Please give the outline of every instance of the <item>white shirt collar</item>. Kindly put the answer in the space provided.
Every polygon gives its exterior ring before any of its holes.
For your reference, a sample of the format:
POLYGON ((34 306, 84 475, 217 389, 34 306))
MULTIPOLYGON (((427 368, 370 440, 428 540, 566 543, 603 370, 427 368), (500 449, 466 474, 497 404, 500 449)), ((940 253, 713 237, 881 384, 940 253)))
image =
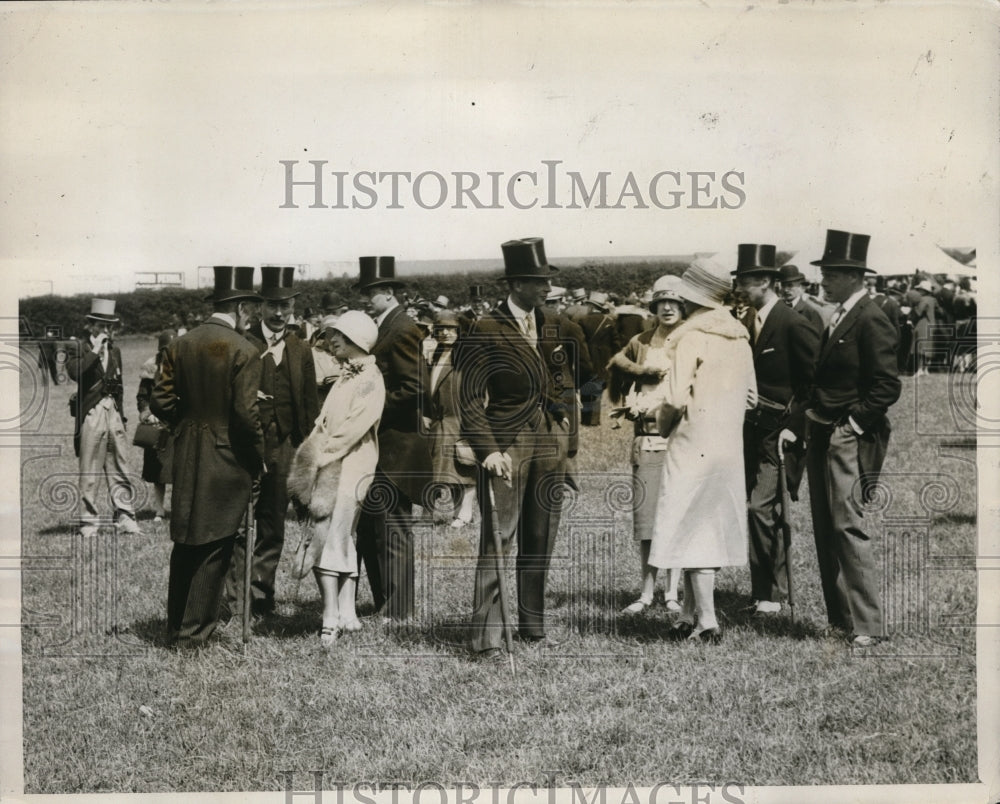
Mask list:
POLYGON ((508 295, 507 302, 509 307, 514 318, 520 323, 525 317, 529 315, 529 312, 534 312, 524 310, 514 302, 512 297, 508 295))
POLYGON ((399 306, 399 302, 393 295, 391 302, 387 308, 374 319, 377 326, 380 327, 382 323, 389 313, 399 306))
POLYGON ((756 313, 760 326, 763 326, 769 313, 772 310, 779 300, 777 296, 775 296, 760 309, 756 313))
POLYGON ((272 330, 261 320, 261 325, 262 333, 264 334, 266 342, 270 343, 276 335, 284 338, 287 334, 287 328, 282 330, 281 332, 276 332, 272 330))
POLYGON ((862 288, 862 289, 851 295, 848 299, 841 303, 844 313, 845 314, 855 306, 861 298, 867 295, 867 288, 862 288))
POLYGON ((213 312, 209 319, 216 319, 226 324, 235 330, 236 327, 236 322, 235 317, 228 313, 220 312, 213 312))

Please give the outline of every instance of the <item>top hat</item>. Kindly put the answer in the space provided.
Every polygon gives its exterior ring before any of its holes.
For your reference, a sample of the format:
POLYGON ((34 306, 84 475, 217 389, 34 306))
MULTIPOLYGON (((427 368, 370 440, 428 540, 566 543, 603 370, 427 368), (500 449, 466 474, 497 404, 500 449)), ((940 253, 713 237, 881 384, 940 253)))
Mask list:
POLYGON ((823 256, 820 260, 811 261, 812 265, 828 268, 834 268, 855 269, 875 273, 874 269, 868 268, 866 261, 870 235, 849 233, 845 231, 827 229, 826 243, 823 256))
POLYGON ((364 291, 372 287, 385 286, 402 287, 402 283, 395 277, 395 263, 394 256, 363 256, 359 258, 360 276, 359 282, 355 284, 354 288, 364 291))
POLYGON ((545 256, 543 239, 539 236, 508 241, 501 245, 504 259, 505 279, 550 279, 552 274, 558 269, 548 264, 545 256))
POLYGON ((779 270, 779 277, 782 284, 792 284, 798 282, 804 283, 808 281, 806 277, 801 273, 797 266, 790 264, 785 264, 779 270))
POLYGON ((115 316, 115 308, 116 302, 113 300, 94 298, 91 304, 91 311, 86 317, 90 319, 107 323, 119 323, 119 318, 115 316))
POLYGON ((264 300, 283 300, 296 297, 300 293, 292 289, 295 267, 261 266, 262 278, 260 294, 264 300))
POLYGON ((607 312, 609 311, 609 307, 608 303, 609 297, 608 293, 597 291, 592 291, 587 299, 587 303, 602 311, 607 312))
POLYGON ((255 301, 262 301, 261 297, 253 290, 253 280, 254 268, 250 266, 233 267, 229 266, 213 266, 214 276, 214 288, 213 293, 206 297, 205 301, 220 302, 241 299, 247 299, 255 301))
POLYGON ((732 284, 729 274, 724 268, 708 258, 696 258, 689 266, 682 276, 676 291, 682 298, 688 300, 705 307, 716 308, 722 307, 727 296, 731 292, 732 284))
POLYGON ((675 275, 668 274, 660 277, 656 281, 653 286, 648 304, 649 311, 655 313, 659 302, 669 300, 680 302, 682 299, 678 292, 682 279, 675 275))
POLYGON ((582 302, 586 300, 587 296, 587 291, 583 287, 579 287, 570 291, 569 296, 570 300, 576 302, 582 302))
POLYGON ((469 291, 470 298, 474 300, 477 299, 485 298, 486 295, 484 286, 480 284, 470 286, 469 291))
POLYGON ((734 276, 761 275, 778 275, 779 270, 776 264, 776 246, 767 244, 738 244, 738 261, 736 270, 729 273, 734 276))

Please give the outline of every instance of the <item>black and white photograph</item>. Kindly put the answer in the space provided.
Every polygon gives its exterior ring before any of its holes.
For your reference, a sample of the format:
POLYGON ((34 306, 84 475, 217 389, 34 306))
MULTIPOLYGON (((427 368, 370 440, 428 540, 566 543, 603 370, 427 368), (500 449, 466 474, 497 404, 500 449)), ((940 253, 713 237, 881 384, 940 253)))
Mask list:
POLYGON ((1000 802, 1000 506, 1000 273, 1000 16, 995 2, 876 0, 729 2, 158 2, 97 0, 87 3, 24 2, 0 10, 0 273, 6 281, 0 423, 3 474, 0 799, 14 801, 130 800, 371 804, 749 804, 753 802, 1000 802))

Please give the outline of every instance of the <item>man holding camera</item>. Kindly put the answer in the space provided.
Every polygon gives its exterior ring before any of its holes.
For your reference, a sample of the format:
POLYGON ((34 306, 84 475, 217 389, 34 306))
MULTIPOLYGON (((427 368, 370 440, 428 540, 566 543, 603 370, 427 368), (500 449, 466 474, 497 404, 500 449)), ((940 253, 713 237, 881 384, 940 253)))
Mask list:
POLYGON ((74 447, 80 463, 80 533, 84 536, 96 536, 100 523, 96 499, 97 488, 102 474, 107 478, 117 533, 127 535, 141 534, 132 505, 135 493, 129 477, 127 454, 129 446, 125 432, 126 418, 123 411, 122 359, 120 350, 113 345, 112 334, 119 320, 115 315, 115 300, 94 298, 87 319, 88 337, 83 340, 81 352, 67 363, 68 374, 78 384, 73 413, 76 419, 74 447))

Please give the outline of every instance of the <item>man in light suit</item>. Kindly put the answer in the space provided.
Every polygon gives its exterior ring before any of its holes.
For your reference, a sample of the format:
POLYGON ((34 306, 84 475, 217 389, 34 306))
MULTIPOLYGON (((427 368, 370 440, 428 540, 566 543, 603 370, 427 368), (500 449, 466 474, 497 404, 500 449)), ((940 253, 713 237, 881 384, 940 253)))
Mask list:
POLYGON ((874 559, 872 542, 865 524, 863 506, 882 468, 891 429, 886 411, 900 396, 896 355, 897 335, 890 321, 865 292, 864 274, 875 272, 866 265, 869 236, 828 229, 824 257, 811 263, 821 268, 824 296, 838 306, 822 336, 808 411, 808 441, 807 460, 813 528, 829 625, 850 635, 855 647, 872 647, 885 637, 879 572, 874 559))
POLYGON ((117 533, 125 535, 141 535, 131 502, 136 496, 129 475, 127 457, 130 447, 125 432, 126 419, 123 407, 122 355, 119 348, 113 345, 112 333, 119 320, 115 314, 115 301, 95 298, 86 318, 90 336, 82 341, 82 350, 67 361, 67 373, 77 382, 74 445, 80 464, 80 532, 84 537, 97 534, 99 522, 96 494, 102 474, 107 478, 117 533))
POLYGON ((825 325, 821 312, 806 298, 805 291, 806 278, 795 265, 786 264, 780 267, 780 293, 785 303, 798 313, 804 316, 814 328, 818 336, 822 331, 825 325))
POLYGON ((357 549, 360 563, 365 566, 376 609, 383 611, 385 622, 404 623, 413 619, 415 612, 415 589, 413 504, 425 505, 425 489, 432 479, 432 462, 428 436, 422 432, 422 416, 429 411, 429 373, 422 351, 423 334, 398 301, 403 285, 395 276, 394 256, 367 256, 360 258, 360 280, 356 286, 365 300, 368 313, 378 325, 378 338, 371 352, 385 380, 386 400, 378 431, 379 450, 378 467, 357 527, 357 549))
POLYGON ((172 512, 169 531, 174 545, 171 553, 167 608, 169 640, 178 647, 196 647, 205 644, 217 626, 227 571, 231 562, 234 544, 250 500, 253 478, 261 471, 264 455, 257 397, 262 367, 258 352, 242 335, 261 298, 253 291, 253 267, 215 267, 214 312, 210 318, 170 344, 161 363, 160 378, 152 392, 150 407, 155 416, 173 426, 174 438, 172 512))
POLYGON ((777 521, 776 508, 780 504, 778 451, 802 440, 804 427, 803 406, 811 385, 820 334, 807 319, 780 301, 776 291, 779 271, 775 264, 776 250, 774 245, 740 244, 738 248, 738 265, 733 273, 737 292, 748 303, 749 311, 744 321, 750 334, 759 402, 746 416, 743 432, 748 511, 751 588, 755 615, 762 616, 778 613, 788 593, 785 545, 777 521))
MULTIPOLYGON (((289 327, 298 293, 293 287, 294 267, 263 266, 261 286, 261 319, 248 329, 246 337, 258 351, 261 368, 260 388, 257 394, 259 412, 265 447, 265 470, 260 479, 259 495, 255 502, 255 514, 257 527, 252 570, 252 613, 259 615, 268 615, 275 609, 275 578, 284 543, 286 517, 288 506, 287 477, 295 450, 310 433, 319 413, 319 399, 312 351, 307 342, 289 327)), ((237 610, 241 599, 244 540, 237 538, 227 591, 231 611, 237 610)))
POLYGON ((476 572, 471 647, 475 655, 487 659, 502 658, 503 631, 489 489, 491 483, 496 500, 503 553, 508 553, 516 540, 518 551, 516 562, 518 636, 525 641, 544 640, 544 589, 561 513, 561 485, 566 482, 568 441, 574 425, 564 392, 564 381, 555 377, 566 370, 567 356, 573 345, 558 317, 543 309, 554 268, 547 263, 542 238, 530 238, 502 243, 509 297, 475 325, 467 340, 465 369, 462 379, 462 435, 469 440, 481 464, 479 497, 482 510, 480 556, 476 572))

